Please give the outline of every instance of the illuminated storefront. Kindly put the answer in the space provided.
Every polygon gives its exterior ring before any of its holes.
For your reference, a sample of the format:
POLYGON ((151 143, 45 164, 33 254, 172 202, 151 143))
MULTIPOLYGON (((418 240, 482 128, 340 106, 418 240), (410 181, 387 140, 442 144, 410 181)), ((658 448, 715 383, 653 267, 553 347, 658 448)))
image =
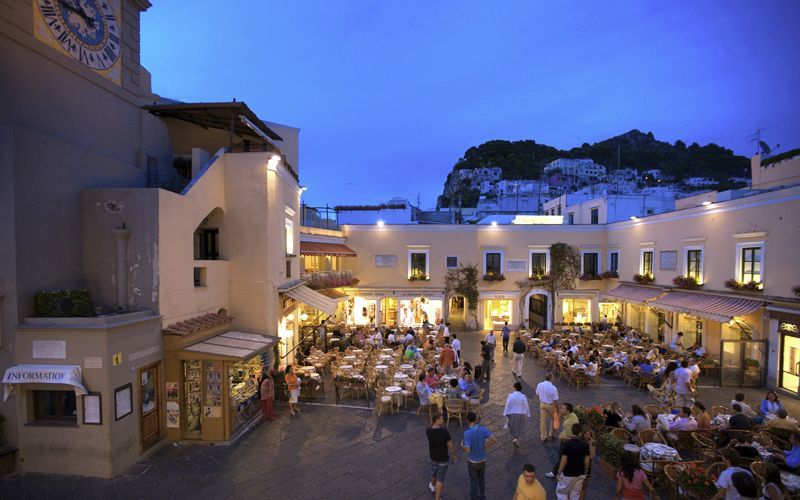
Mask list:
POLYGON ((442 294, 420 294, 408 292, 391 292, 380 290, 375 291, 345 290, 350 297, 345 301, 341 302, 338 317, 347 324, 356 326, 367 325, 385 325, 391 328, 412 327, 417 327, 425 321, 434 324, 443 318, 443 305, 442 294))
POLYGON ((479 296, 482 312, 482 316, 483 320, 482 325, 482 330, 497 330, 502 329, 506 321, 511 328, 515 328, 515 310, 518 294, 512 293, 484 293, 479 296))
POLYGON ((613 325, 619 321, 621 322, 622 318, 622 304, 619 302, 599 302, 599 319, 606 318, 609 325, 613 325))
POLYGON ((562 302, 562 311, 563 323, 589 323, 592 321, 591 316, 591 299, 571 298, 565 298, 562 302))
POLYGON ((780 356, 778 362, 778 369, 777 382, 779 387, 795 394, 800 393, 800 314, 793 314, 786 312, 771 312, 771 317, 777 321, 777 332, 780 344, 780 356))

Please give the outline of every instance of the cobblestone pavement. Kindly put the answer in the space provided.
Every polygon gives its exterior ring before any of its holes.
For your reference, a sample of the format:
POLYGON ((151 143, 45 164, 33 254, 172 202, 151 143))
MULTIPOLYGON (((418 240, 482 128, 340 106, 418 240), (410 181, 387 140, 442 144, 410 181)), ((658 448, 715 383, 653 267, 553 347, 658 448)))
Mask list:
MULTIPOLYGON (((350 404, 302 404, 300 417, 290 418, 283 403, 275 404, 280 417, 271 423, 259 425, 233 445, 165 445, 149 458, 133 466, 121 476, 111 480, 67 476, 19 473, 0 479, 0 498, 150 498, 387 499, 432 499, 428 489, 429 469, 425 432, 427 417, 417 416, 411 411, 376 418, 372 409, 357 408, 361 401, 350 404)), ((519 448, 513 448, 501 414, 506 396, 512 390, 511 359, 503 356, 498 346, 495 367, 485 397, 483 423, 498 437, 498 443, 489 449, 487 468, 487 499, 510 499, 523 464, 533 463, 550 498, 555 498, 555 481, 544 477, 557 458, 558 451, 556 443, 540 444, 538 437, 538 403, 534 395, 535 386, 545 374, 538 361, 526 357, 524 368, 524 392, 531 400, 532 418, 519 448)), ((587 405, 617 400, 627 409, 632 404, 648 404, 647 392, 626 387, 618 380, 608 379, 602 388, 568 388, 562 383, 558 384, 561 400, 587 405)), ((450 466, 445 487, 445 499, 469 498, 469 482, 466 463, 461 452, 458 461, 450 466)), ((595 466, 596 473, 590 478, 588 500, 612 498, 615 484, 595 466)), ((709 404, 729 404, 735 389, 709 388, 700 389, 700 399, 709 404)), ((461 333, 464 360, 478 362, 479 333, 461 333)), ((448 426, 455 441, 460 442, 464 428, 454 421, 448 426)), ((748 400, 754 403, 761 400, 764 391, 746 391, 748 400)), ((798 414, 797 401, 788 401, 790 413, 798 414)))

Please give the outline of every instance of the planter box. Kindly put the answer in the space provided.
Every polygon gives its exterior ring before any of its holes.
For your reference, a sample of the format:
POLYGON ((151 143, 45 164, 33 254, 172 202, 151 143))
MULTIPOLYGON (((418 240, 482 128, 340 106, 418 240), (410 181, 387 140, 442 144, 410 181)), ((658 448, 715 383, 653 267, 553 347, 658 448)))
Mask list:
POLYGON ((616 476, 618 471, 619 470, 601 458, 598 458, 599 463, 600 467, 607 476, 612 479, 616 481, 616 476))

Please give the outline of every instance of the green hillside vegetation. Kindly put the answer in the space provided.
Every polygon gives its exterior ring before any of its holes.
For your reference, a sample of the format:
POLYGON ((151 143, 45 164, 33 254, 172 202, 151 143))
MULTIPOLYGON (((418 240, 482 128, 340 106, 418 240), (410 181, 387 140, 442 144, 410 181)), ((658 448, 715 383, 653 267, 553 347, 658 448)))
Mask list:
MULTIPOLYGON (((730 150, 712 143, 704 146, 693 143, 689 146, 679 140, 672 144, 655 139, 652 133, 632 130, 624 134, 593 144, 585 143, 581 146, 565 151, 530 140, 513 141, 492 140, 475 147, 470 147, 456 163, 453 170, 487 167, 502 167, 504 179, 539 179, 541 169, 548 163, 558 158, 588 158, 613 170, 618 165, 618 149, 620 167, 630 167, 638 170, 661 169, 665 175, 672 176, 678 181, 688 177, 701 176, 719 180, 723 186, 729 177, 749 177, 750 161, 747 157, 736 155, 730 150)), ((473 187, 465 186, 461 193, 463 206, 475 206, 479 192, 473 187)), ((439 201, 439 206, 449 206, 449 199, 443 194, 439 201)))

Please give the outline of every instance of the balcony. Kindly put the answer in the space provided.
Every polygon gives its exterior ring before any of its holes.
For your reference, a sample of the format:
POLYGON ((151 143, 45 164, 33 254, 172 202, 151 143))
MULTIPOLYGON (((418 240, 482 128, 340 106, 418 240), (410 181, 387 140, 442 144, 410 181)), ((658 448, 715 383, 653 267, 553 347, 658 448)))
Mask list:
POLYGON ((316 290, 349 286, 353 286, 358 284, 359 280, 353 276, 352 272, 348 271, 321 271, 319 272, 305 272, 301 273, 301 278, 309 288, 316 290))

